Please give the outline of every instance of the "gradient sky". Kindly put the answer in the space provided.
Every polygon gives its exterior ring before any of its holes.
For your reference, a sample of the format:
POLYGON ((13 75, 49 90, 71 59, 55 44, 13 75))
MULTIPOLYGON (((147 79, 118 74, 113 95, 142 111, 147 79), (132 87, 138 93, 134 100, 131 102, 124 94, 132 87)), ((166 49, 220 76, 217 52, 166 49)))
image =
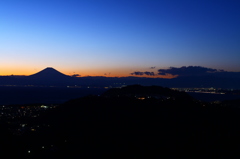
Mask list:
POLYGON ((240 71, 240 0, 0 0, 0 75, 27 75, 35 73, 47 67, 52 67, 68 75, 75 74, 97 76, 129 76, 131 72, 138 71, 154 71, 172 66, 174 67, 189 66, 201 66, 230 71, 240 71), (149 69, 155 65, 155 70, 149 69))

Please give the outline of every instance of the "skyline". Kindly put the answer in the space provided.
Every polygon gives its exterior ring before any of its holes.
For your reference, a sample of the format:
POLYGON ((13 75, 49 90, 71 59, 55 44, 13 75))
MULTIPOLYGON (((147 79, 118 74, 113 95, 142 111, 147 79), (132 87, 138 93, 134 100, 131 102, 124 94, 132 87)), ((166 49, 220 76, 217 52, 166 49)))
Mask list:
POLYGON ((171 79, 181 77, 193 78, 198 77, 198 78, 207 77, 211 77, 215 76, 218 78, 230 78, 235 79, 235 80, 240 78, 240 72, 227 71, 222 69, 216 69, 199 66, 183 66, 181 67, 171 67, 164 69, 158 69, 155 67, 148 68, 152 70, 150 71, 135 71, 131 73, 127 76, 110 76, 110 74, 106 74, 103 76, 92 76, 88 75, 86 76, 82 76, 79 74, 66 74, 59 70, 52 67, 47 67, 41 70, 28 75, 13 75, 15 74, 7 75, 0 75, 0 77, 20 77, 34 76, 38 74, 42 74, 42 72, 49 72, 47 73, 48 75, 46 76, 53 76, 57 74, 61 74, 65 76, 72 77, 115 77, 119 78, 124 77, 142 77, 163 79, 171 79))
POLYGON ((0 75, 28 75, 33 74, 47 67, 53 67, 68 75, 78 74, 82 76, 129 76, 134 72, 156 71, 159 69, 166 69, 170 67, 195 66, 201 66, 216 69, 222 69, 228 71, 240 72, 240 9, 240 2, 236 1, 190 1, 164 0, 160 1, 132 0, 104 1, 87 0, 76 1, 52 0, 48 1, 44 0, 24 0, 20 1, 14 0, 4 0, 0 2, 0 41, 1 45, 0 50, 1 54, 0 65, 0 75))
POLYGON ((41 86, 48 87, 72 87, 76 88, 83 87, 87 88, 94 87, 102 88, 121 87, 127 85, 160 85, 165 87, 176 88, 208 88, 231 89, 239 89, 240 87, 239 81, 240 77, 240 72, 232 72, 221 70, 196 66, 188 66, 179 68, 173 67, 166 69, 159 69, 157 73, 145 71, 144 73, 139 71, 131 73, 131 76, 125 77, 116 77, 94 76, 68 76, 62 73, 62 72, 51 67, 46 68, 29 76, 0 76, 1 86, 33 87, 41 86))

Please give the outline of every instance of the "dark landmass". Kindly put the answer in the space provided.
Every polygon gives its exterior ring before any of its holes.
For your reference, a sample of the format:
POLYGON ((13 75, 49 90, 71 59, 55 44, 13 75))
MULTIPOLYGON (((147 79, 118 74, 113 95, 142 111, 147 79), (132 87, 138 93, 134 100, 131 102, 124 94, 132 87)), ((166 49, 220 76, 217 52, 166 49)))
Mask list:
MULTIPOLYGON (((186 93, 172 90, 167 88, 156 86, 145 87, 137 85, 129 86, 128 87, 108 90, 100 96, 88 96, 71 100, 55 108, 48 111, 43 111, 39 117, 18 119, 14 122, 15 119, 1 120, 1 154, 9 157, 18 158, 122 158, 179 158, 183 157, 200 158, 236 158, 239 156, 240 138, 240 106, 239 100, 214 103, 201 102, 193 98, 186 93), (36 131, 26 131, 20 135, 14 135, 9 131, 17 121, 19 122, 23 121, 29 125, 41 125, 36 131)), ((30 108, 23 108, 28 110, 30 108)))
POLYGON ((229 93, 223 94, 218 94, 202 93, 196 93, 188 92, 188 94, 192 96, 194 98, 198 100, 204 101, 207 102, 221 101, 230 100, 235 100, 240 99, 240 95, 238 94, 232 94, 234 93, 230 94, 231 93, 227 94, 229 93))
POLYGON ((129 86, 121 88, 113 88, 103 93, 102 96, 107 97, 133 97, 141 99, 147 99, 151 98, 162 99, 162 100, 167 99, 184 99, 193 100, 193 98, 191 96, 184 92, 180 92, 175 90, 172 90, 168 88, 159 86, 146 86, 136 85, 133 85, 129 86))
POLYGON ((103 92, 107 90, 103 88, 78 88, 58 87, 0 87, 0 105, 25 104, 60 104, 69 100, 72 99, 89 95, 99 95, 103 93, 103 92))
MULTIPOLYGON (((27 104, 27 105, 32 104, 47 104, 45 105, 54 104, 62 104, 62 103, 75 98, 83 97, 89 95, 100 95, 108 89, 113 95, 116 90, 119 94, 126 89, 123 86, 120 93, 118 88, 109 89, 96 87, 74 87, 18 87, 20 86, 10 87, 2 86, 0 89, 0 105, 11 105, 16 104, 20 105, 27 104)), ((239 90, 227 91, 229 90, 220 90, 225 94, 220 94, 202 93, 186 92, 190 95, 195 99, 208 102, 219 101, 229 100, 240 99, 239 90)), ((148 89, 142 89, 147 92, 136 92, 136 95, 140 97, 141 94, 150 94, 157 97, 159 95, 156 93, 154 93, 154 87, 149 86, 148 89), (152 93, 148 92, 152 90, 152 93)), ((169 91, 169 89, 162 90, 167 92, 165 94, 158 97, 162 97, 160 98, 165 98, 170 95, 169 93, 175 91, 169 91)))

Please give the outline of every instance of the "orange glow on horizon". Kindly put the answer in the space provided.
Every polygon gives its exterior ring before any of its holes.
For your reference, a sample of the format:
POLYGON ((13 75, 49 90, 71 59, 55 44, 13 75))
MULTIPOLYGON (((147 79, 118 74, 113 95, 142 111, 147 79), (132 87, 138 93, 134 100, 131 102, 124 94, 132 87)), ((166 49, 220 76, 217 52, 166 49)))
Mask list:
MULTIPOLYGON (((60 72, 67 75, 71 76, 75 74, 79 74, 80 76, 77 77, 85 77, 90 76, 95 77, 99 76, 108 77, 136 77, 155 78, 165 78, 169 79, 177 77, 177 75, 158 75, 154 76, 142 75, 132 75, 129 73, 133 71, 128 69, 120 69, 107 71, 103 71, 102 69, 95 70, 97 69, 86 70, 70 71, 67 69, 56 69, 60 72)), ((17 68, 13 67, 15 68, 10 68, 2 70, 1 69, 0 76, 8 76, 12 75, 21 76, 28 76, 36 73, 44 69, 37 69, 31 70, 23 68, 17 68)))

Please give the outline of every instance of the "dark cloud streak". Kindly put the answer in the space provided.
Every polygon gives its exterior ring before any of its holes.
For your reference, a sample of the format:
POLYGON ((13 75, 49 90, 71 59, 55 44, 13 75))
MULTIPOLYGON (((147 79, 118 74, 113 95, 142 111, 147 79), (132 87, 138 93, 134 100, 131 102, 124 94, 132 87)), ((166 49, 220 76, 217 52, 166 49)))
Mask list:
POLYGON ((154 76, 157 75, 153 72, 148 72, 150 71, 143 72, 137 71, 129 74, 134 75, 141 76, 145 75, 150 76, 154 76))
POLYGON ((76 74, 74 74, 70 76, 74 77, 80 77, 82 75, 76 74))
POLYGON ((197 76, 208 75, 212 73, 222 72, 226 72, 224 70, 220 70, 209 68, 198 66, 187 66, 189 67, 184 66, 179 68, 173 67, 171 67, 167 69, 159 69, 158 71, 158 75, 166 75, 168 74, 182 76, 197 76))

